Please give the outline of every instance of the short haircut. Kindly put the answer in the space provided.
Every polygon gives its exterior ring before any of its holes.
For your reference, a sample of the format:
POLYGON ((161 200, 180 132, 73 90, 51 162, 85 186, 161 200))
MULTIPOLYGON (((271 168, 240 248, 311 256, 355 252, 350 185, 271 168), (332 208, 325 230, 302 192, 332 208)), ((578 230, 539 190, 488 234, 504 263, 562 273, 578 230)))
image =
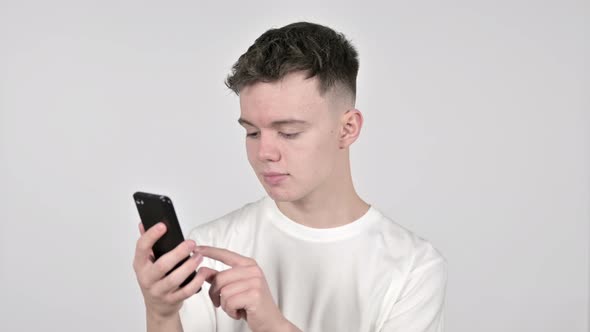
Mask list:
POLYGON ((306 78, 317 76, 319 80, 319 91, 322 95, 338 84, 349 90, 354 98, 356 94, 356 80, 359 67, 358 54, 355 48, 344 35, 322 25, 306 22, 297 22, 275 29, 270 29, 258 37, 255 41, 233 66, 231 74, 227 77, 225 84, 238 95, 243 87, 259 82, 276 82, 292 72, 301 71, 307 72, 306 78))

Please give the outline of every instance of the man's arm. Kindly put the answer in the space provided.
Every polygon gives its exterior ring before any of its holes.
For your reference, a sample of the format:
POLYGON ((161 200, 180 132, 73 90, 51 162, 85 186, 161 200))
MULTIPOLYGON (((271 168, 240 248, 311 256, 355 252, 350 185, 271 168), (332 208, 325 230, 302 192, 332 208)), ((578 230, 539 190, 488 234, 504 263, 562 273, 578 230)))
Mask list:
POLYGON ((149 314, 146 314, 147 332, 184 332, 181 324, 180 317, 178 313, 168 318, 156 317, 158 316, 147 313, 149 314))
POLYGON ((287 319, 284 326, 280 331, 287 332, 302 332, 299 328, 289 321, 287 319))

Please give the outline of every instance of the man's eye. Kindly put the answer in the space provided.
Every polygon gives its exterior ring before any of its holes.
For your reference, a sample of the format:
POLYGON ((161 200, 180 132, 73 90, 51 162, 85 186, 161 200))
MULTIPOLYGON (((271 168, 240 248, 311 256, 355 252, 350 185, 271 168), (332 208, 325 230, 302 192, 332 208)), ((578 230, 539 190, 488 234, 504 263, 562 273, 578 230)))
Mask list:
POLYGON ((293 139, 297 137, 300 133, 278 133, 282 136, 288 139, 293 139))
MULTIPOLYGON (((300 133, 285 133, 279 132, 279 135, 287 139, 293 139, 297 137, 300 133)), ((259 133, 260 132, 255 132, 253 133, 248 133, 246 134, 247 138, 257 138, 259 133)))

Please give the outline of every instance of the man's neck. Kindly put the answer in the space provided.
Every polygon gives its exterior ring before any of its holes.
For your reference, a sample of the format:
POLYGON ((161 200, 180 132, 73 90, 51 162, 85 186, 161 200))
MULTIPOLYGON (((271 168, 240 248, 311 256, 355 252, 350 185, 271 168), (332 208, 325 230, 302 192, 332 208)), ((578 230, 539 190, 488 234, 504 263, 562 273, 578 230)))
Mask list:
POLYGON ((324 196, 324 199, 308 199, 291 202, 275 202, 280 211, 290 219, 300 224, 313 228, 332 228, 344 225, 353 222, 363 216, 371 206, 364 201, 353 191, 348 195, 344 195, 324 196))

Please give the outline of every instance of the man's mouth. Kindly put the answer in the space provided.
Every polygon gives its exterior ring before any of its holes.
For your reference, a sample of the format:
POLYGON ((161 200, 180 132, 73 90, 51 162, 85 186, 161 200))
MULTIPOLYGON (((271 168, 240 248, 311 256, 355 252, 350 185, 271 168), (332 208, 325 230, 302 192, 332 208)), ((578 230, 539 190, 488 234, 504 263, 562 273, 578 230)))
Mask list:
POLYGON ((285 180, 285 179, 290 175, 286 173, 272 172, 264 172, 262 174, 265 182, 270 185, 276 185, 285 180))

